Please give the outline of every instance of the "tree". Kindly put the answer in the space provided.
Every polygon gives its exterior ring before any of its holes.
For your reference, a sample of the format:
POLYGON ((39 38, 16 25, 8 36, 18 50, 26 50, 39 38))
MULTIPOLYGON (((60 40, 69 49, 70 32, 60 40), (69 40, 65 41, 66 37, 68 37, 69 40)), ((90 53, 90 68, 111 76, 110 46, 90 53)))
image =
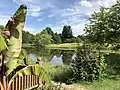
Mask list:
POLYGON ((35 40, 35 45, 42 47, 45 47, 45 45, 51 44, 51 36, 47 34, 43 34, 39 33, 37 35, 36 33, 35 40))
POLYGON ((65 42, 66 42, 67 39, 71 39, 73 37, 72 30, 71 26, 65 26, 63 27, 62 36, 62 41, 65 42))
POLYGON ((59 34, 55 33, 52 38, 54 43, 56 44, 60 44, 62 42, 61 38, 59 34))
POLYGON ((27 31, 22 31, 22 35, 23 33, 22 38, 22 42, 25 43, 32 43, 30 44, 34 43, 35 36, 29 32, 27 31))
POLYGON ((52 36, 54 35, 54 33, 50 27, 46 27, 47 33, 52 36))
POLYGON ((4 30, 6 28, 2 25, 0 25, 0 30, 4 30))
POLYGON ((88 26, 87 24, 85 30, 88 36, 89 41, 92 43, 96 44, 105 45, 107 44, 108 47, 108 45, 112 45, 114 46, 119 45, 120 39, 120 2, 116 2, 118 3, 112 6, 113 7, 107 8, 101 7, 99 12, 92 14, 92 17, 90 19, 90 23, 88 26))
POLYGON ((50 27, 45 27, 47 28, 43 29, 44 30, 40 33, 43 34, 48 34, 52 36, 54 35, 54 33, 50 27))

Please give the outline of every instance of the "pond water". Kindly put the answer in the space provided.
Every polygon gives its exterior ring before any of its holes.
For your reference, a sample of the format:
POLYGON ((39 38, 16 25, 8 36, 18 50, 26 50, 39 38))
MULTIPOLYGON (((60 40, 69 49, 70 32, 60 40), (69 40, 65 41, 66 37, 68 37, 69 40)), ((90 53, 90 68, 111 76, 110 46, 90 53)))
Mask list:
MULTIPOLYGON (((66 65, 69 65, 71 61, 75 59, 76 53, 76 51, 74 50, 65 50, 49 49, 43 49, 35 48, 27 47, 29 48, 24 48, 27 50, 29 57, 33 59, 34 60, 36 60, 38 58, 44 62, 50 62, 56 65, 64 65, 62 64, 66 65)), ((104 54, 105 62, 107 64, 106 68, 108 69, 106 69, 109 74, 120 74, 120 54, 111 53, 109 54, 104 54)))
POLYGON ((43 61, 44 62, 50 62, 57 65, 60 64, 58 65, 64 64, 69 65, 71 61, 75 59, 75 50, 64 50, 50 49, 46 49, 32 48, 25 48, 27 51, 30 58, 34 60, 37 60, 37 58, 43 61))

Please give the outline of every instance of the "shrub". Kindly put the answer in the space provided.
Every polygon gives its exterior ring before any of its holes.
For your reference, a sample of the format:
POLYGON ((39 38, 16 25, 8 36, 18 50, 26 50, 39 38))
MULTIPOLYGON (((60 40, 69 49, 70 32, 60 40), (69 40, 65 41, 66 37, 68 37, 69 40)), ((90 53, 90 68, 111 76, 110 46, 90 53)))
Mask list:
POLYGON ((71 66, 63 65, 56 65, 58 66, 54 66, 54 71, 52 71, 51 75, 53 80, 57 82, 66 83, 67 84, 71 84, 72 83, 71 80, 73 76, 73 73, 70 67, 71 66))
POLYGON ((83 46, 78 48, 77 50, 76 59, 72 62, 71 66, 72 65, 73 74, 74 76, 74 80, 83 80, 90 81, 97 80, 99 78, 99 74, 100 70, 98 58, 97 56, 99 56, 97 54, 92 52, 91 48, 89 46, 83 45, 83 46))

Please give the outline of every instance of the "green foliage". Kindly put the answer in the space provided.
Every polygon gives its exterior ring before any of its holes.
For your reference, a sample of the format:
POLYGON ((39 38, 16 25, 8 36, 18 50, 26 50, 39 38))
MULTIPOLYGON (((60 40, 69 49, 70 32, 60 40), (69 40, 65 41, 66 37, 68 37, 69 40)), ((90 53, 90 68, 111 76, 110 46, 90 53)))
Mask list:
POLYGON ((2 25, 0 25, 0 31, 4 30, 6 28, 2 25))
POLYGON ((56 66, 51 67, 53 68, 51 72, 50 70, 50 74, 51 76, 53 81, 65 83, 70 84, 73 82, 71 80, 73 76, 73 73, 70 67, 71 66, 63 65, 58 65, 56 66))
POLYGON ((35 39, 35 36, 27 31, 22 31, 22 42, 24 43, 28 43, 33 44, 35 39))
POLYGON ((21 66, 21 67, 25 67, 26 65, 30 65, 35 64, 35 61, 32 60, 28 58, 27 53, 25 50, 21 50, 21 52, 19 56, 20 57, 14 58, 12 58, 5 63, 7 64, 5 64, 7 68, 6 72, 6 76, 7 76, 17 68, 21 66))
POLYGON ((1 33, 0 31, 0 51, 1 51, 7 48, 7 46, 4 38, 1 33))
POLYGON ((71 39, 73 36, 72 30, 71 26, 65 26, 63 27, 62 36, 62 41, 65 42, 66 42, 66 39, 71 39))
POLYGON ((36 45, 40 47, 45 47, 45 45, 51 44, 51 40, 52 40, 51 36, 47 34, 43 34, 40 33, 36 34, 35 43, 35 45, 36 45))
POLYGON ((83 85, 84 86, 88 89, 86 90, 120 90, 120 78, 115 79, 111 79, 105 78, 104 79, 99 81, 95 81, 91 83, 92 82, 83 82, 83 81, 79 83, 79 85, 83 85))
POLYGON ((10 33, 10 36, 8 38, 13 45, 9 46, 7 51, 6 56, 6 57, 10 58, 8 57, 18 57, 20 53, 22 45, 22 31, 24 26, 26 15, 27 9, 26 5, 21 5, 16 12, 13 17, 14 17, 14 22, 13 22, 9 20, 5 27, 10 33))
POLYGON ((87 24, 85 30, 88 36, 88 40, 92 43, 96 44, 97 43, 101 45, 108 44, 112 45, 113 46, 117 46, 118 43, 119 45, 120 39, 120 29, 119 31, 120 25, 120 17, 119 15, 120 11, 119 13, 120 9, 120 2, 116 2, 118 3, 112 6, 113 7, 107 8, 101 7, 99 12, 92 14, 92 17, 90 19, 90 23, 88 26, 87 24))
POLYGON ((66 51, 64 52, 63 50, 62 55, 62 59, 64 64, 66 65, 70 65, 70 62, 71 64, 73 53, 74 55, 73 51, 66 51))
POLYGON ((58 44, 62 43, 62 42, 61 38, 59 34, 55 33, 52 38, 54 43, 54 44, 58 44))
POLYGON ((104 76, 106 72, 105 72, 107 65, 105 62, 105 57, 102 55, 100 58, 100 75, 103 76, 104 76))
POLYGON ((120 67, 120 54, 110 53, 111 54, 106 54, 104 55, 105 59, 105 63, 107 63, 106 70, 105 68, 105 73, 107 73, 109 75, 107 76, 118 75, 120 74, 120 69, 119 71, 120 67))
POLYGON ((76 58, 73 62, 72 64, 72 68, 74 76, 74 79, 77 80, 83 80, 90 81, 97 80, 99 77, 99 68, 100 70, 98 61, 97 56, 97 55, 91 51, 90 47, 89 47, 85 45, 81 46, 83 47, 78 48, 76 56, 76 58))

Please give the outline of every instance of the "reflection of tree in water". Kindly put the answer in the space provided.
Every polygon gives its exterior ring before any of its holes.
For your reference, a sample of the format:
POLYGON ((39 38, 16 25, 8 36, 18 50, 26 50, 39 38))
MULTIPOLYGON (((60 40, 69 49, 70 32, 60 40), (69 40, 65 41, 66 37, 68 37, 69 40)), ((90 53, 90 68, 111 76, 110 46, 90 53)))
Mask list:
POLYGON ((46 62, 50 61, 53 57, 53 55, 50 50, 42 48, 36 47, 25 47, 26 51, 27 49, 28 54, 32 54, 36 55, 36 57, 45 62, 46 62))
POLYGON ((110 74, 120 74, 120 54, 114 54, 112 53, 108 55, 104 55, 105 57, 105 58, 107 65, 107 72, 110 74))
POLYGON ((75 51, 62 51, 62 59, 64 64, 69 65, 72 60, 72 56, 74 55, 75 51))
POLYGON ((57 58, 61 57, 62 50, 52 49, 50 51, 52 55, 57 57, 57 58))
POLYGON ((62 54, 62 57, 63 63, 69 65, 72 60, 72 56, 74 55, 75 51, 59 50, 55 49, 47 49, 35 47, 26 47, 23 49, 26 49, 28 53, 29 54, 33 54, 34 55, 41 60, 45 62, 47 62, 51 61, 54 56, 59 57, 57 58, 61 57, 62 54))

